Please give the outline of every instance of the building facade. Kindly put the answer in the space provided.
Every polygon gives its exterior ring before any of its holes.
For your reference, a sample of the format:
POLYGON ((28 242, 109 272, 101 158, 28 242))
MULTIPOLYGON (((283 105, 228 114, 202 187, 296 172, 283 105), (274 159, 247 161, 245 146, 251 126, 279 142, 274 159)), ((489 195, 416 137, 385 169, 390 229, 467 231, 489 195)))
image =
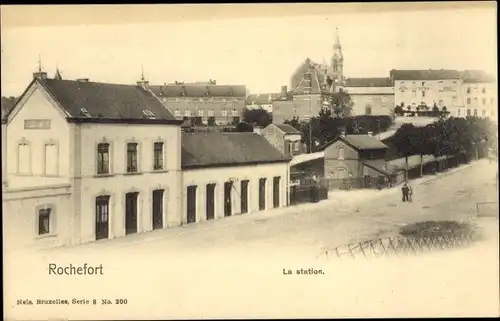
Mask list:
POLYGON ((364 115, 388 116, 393 114, 395 103, 394 86, 390 78, 346 78, 345 80, 344 89, 350 96, 353 105, 352 116, 364 115))
POLYGON ((185 133, 182 139, 182 150, 183 188, 184 192, 183 203, 184 212, 181 223, 185 224, 275 208, 287 206, 289 202, 289 163, 291 158, 286 156, 275 148, 261 135, 254 133, 185 133))
POLYGON ((324 178, 338 179, 361 178, 367 176, 378 177, 386 165, 385 156, 388 146, 370 135, 347 135, 343 134, 330 142, 325 149, 324 163, 325 167, 324 178))
POLYGON ((5 241, 7 248, 26 247, 47 247, 78 244, 177 226, 198 221, 288 205, 289 159, 272 146, 264 137, 253 133, 209 134, 181 134, 182 120, 177 120, 175 116, 150 89, 148 81, 142 79, 135 85, 122 85, 92 82, 87 79, 73 80, 49 79, 45 72, 36 72, 34 78, 12 110, 6 116, 2 137, 5 141, 5 182, 3 190, 3 218, 6 234, 5 241), (208 210, 207 200, 213 200, 213 210, 208 210), (206 187, 215 184, 211 193, 206 187), (193 186, 200 186, 194 195, 193 186))
MULTIPOLYGON (((247 97, 246 102, 246 108, 250 110, 253 109, 258 109, 260 108, 265 110, 270 113, 272 113, 273 100, 277 99, 281 97, 281 93, 270 93, 268 94, 252 94, 247 97)), ((285 88, 285 92, 286 94, 286 90, 285 88)))
POLYGON ((174 114, 177 119, 193 119, 196 124, 219 125, 236 123, 241 119, 246 103, 246 86, 242 85, 218 85, 214 79, 207 82, 190 83, 178 82, 157 86, 150 86, 153 92, 174 114))
POLYGON ((464 71, 462 76, 464 89, 463 89, 465 105, 465 110, 463 114, 458 116, 470 116, 489 117, 498 121, 498 87, 494 78, 481 71, 470 71, 464 71))
POLYGON ((270 124, 265 128, 261 131, 261 135, 268 140, 268 142, 281 152, 282 154, 293 156, 301 154, 305 152, 305 147, 301 140, 302 140, 301 132, 296 129, 290 125, 286 124, 270 124))

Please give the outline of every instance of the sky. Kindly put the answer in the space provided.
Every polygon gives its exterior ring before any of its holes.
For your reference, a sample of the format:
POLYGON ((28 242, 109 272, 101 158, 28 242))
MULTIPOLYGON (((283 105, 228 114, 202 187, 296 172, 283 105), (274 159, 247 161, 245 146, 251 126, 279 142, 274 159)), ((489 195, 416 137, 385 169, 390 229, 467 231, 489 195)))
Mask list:
MULTIPOLYGON (((88 78, 92 81, 133 84, 141 77, 141 69, 152 84, 179 81, 207 81, 214 78, 220 84, 246 85, 249 93, 279 92, 282 85, 288 85, 293 72, 307 56, 316 61, 330 60, 336 27, 338 27, 344 55, 344 74, 348 77, 388 77, 390 69, 482 69, 497 76, 496 7, 489 9, 469 9, 403 11, 349 12, 330 10, 325 14, 288 15, 257 17, 235 17, 231 19, 166 19, 152 22, 124 21, 120 25, 115 18, 112 24, 92 24, 92 18, 87 25, 27 26, 2 23, 1 35, 2 49, 1 66, 2 96, 19 96, 29 83, 41 57, 42 69, 52 77, 57 67, 65 79, 88 78)), ((15 16, 12 9, 7 12, 2 6, 2 18, 15 16)), ((329 4, 334 10, 337 4, 329 4)))

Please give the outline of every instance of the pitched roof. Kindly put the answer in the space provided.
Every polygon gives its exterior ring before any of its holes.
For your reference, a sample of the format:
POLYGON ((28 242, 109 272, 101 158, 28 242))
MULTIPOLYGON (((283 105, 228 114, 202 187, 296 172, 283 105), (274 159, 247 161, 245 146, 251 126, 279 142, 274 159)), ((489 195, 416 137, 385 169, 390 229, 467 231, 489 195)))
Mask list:
POLYGON ((182 135, 182 148, 181 163, 183 168, 201 167, 224 166, 277 162, 289 162, 291 159, 283 154, 269 143, 264 137, 255 133, 186 133, 182 135))
POLYGON ((259 105, 270 104, 275 100, 279 98, 280 98, 281 94, 279 93, 269 93, 267 94, 253 94, 248 96, 246 100, 247 105, 248 104, 254 104, 259 105))
POLYGON ((71 117, 69 118, 94 119, 98 118, 113 119, 152 119, 142 111, 146 110, 151 111, 155 119, 164 120, 176 120, 175 116, 150 92, 136 85, 129 85, 89 82, 69 80, 46 79, 39 81, 42 85, 71 117))
POLYGON ((372 136, 368 135, 347 135, 344 137, 338 136, 328 143, 323 146, 322 149, 326 149, 338 140, 342 140, 353 147, 359 150, 365 150, 384 149, 388 149, 389 147, 376 138, 372 136))
POLYGON ((384 77, 386 78, 349 78, 345 79, 345 83, 344 86, 347 87, 393 87, 393 85, 390 78, 384 77))
POLYGON ((301 132, 297 130, 297 129, 292 126, 288 124, 270 124, 275 126, 286 134, 301 134, 301 132))
POLYGON ((326 76, 323 64, 316 63, 307 58, 297 69, 293 75, 291 80, 292 92, 296 94, 304 93, 306 88, 308 85, 304 79, 304 74, 308 72, 311 73, 311 80, 310 89, 311 93, 319 93, 324 91, 323 86, 326 80, 326 76))
POLYGON ((225 97, 229 96, 240 97, 246 97, 246 85, 222 85, 206 84, 202 85, 198 84, 187 84, 170 84, 155 86, 150 86, 151 90, 159 97, 225 97))
POLYGON ((454 79, 460 79, 461 75, 461 72, 456 70, 447 70, 443 69, 437 70, 429 69, 427 70, 391 70, 390 75, 393 80, 431 80, 454 79))
POLYGON ((464 82, 469 83, 480 83, 495 82, 495 77, 481 70, 464 70, 462 73, 462 78, 464 82))

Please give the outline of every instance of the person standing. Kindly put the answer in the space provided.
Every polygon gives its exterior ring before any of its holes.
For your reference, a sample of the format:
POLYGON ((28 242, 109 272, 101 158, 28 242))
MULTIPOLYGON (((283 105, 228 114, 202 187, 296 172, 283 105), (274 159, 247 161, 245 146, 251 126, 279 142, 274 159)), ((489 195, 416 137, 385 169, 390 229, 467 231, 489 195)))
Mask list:
POLYGON ((409 202, 412 202, 412 197, 413 191, 411 186, 408 186, 408 198, 409 202))
POLYGON ((409 189, 406 183, 405 182, 402 188, 402 196, 403 196, 402 200, 403 202, 408 201, 408 197, 409 189))

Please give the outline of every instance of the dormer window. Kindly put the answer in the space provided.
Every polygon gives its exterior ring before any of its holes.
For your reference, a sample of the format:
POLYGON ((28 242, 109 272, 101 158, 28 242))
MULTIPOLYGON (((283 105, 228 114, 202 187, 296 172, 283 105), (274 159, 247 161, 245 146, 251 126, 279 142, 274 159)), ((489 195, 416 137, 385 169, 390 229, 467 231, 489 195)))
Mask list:
POLYGON ((91 116, 89 112, 84 108, 81 108, 81 114, 86 117, 90 118, 91 116))
POLYGON ((156 118, 153 112, 148 109, 144 110, 142 110, 143 114, 147 117, 151 119, 155 119, 156 118))

